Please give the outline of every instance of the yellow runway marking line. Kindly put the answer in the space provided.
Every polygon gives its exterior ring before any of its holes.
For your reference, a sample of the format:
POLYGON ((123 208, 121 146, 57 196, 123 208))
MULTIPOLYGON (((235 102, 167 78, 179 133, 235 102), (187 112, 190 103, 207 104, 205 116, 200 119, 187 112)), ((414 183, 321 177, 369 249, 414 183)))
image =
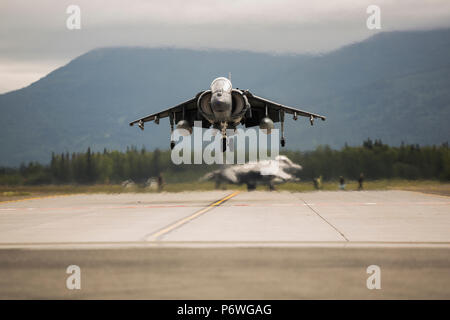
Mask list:
POLYGON ((37 200, 51 198, 63 197, 67 196, 80 195, 78 194, 64 194, 62 195, 54 195, 37 197, 25 198, 24 199, 8 200, 4 201, 0 200, 0 205, 6 203, 10 203, 26 201, 31 200, 37 200))
POLYGON ((184 218, 176 222, 149 236, 148 240, 146 236, 146 241, 155 241, 162 236, 187 223, 203 214, 224 202, 230 199, 240 193, 240 191, 236 191, 217 201, 187 217, 184 218))

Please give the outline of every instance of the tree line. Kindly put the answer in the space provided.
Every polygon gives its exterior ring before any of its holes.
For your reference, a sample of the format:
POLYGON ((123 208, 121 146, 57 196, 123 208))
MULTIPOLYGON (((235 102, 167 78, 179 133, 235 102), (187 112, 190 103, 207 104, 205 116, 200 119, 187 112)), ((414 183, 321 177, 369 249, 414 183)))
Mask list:
MULTIPOLYGON (((166 182, 183 182, 196 181, 207 172, 217 169, 219 165, 174 165, 170 158, 170 151, 162 151, 157 149, 153 151, 148 151, 143 148, 139 150, 135 147, 129 147, 125 152, 104 150, 103 152, 93 152, 89 147, 85 152, 52 154, 50 164, 42 164, 35 162, 23 164, 18 168, 4 167, 0 168, 0 184, 5 185, 74 184, 116 184, 128 180, 143 184, 148 178, 163 175, 166 182)), ((367 139, 361 146, 351 147, 346 145, 338 151, 326 146, 320 146, 312 151, 287 151, 283 153, 296 163, 300 164, 304 168, 297 176, 303 180, 311 180, 320 176, 325 180, 337 180, 340 176, 356 180, 362 172, 366 179, 389 179, 393 178, 412 179, 430 179, 450 181, 450 152, 447 143, 437 146, 402 145, 397 147, 388 146, 379 140, 374 141, 367 139)))

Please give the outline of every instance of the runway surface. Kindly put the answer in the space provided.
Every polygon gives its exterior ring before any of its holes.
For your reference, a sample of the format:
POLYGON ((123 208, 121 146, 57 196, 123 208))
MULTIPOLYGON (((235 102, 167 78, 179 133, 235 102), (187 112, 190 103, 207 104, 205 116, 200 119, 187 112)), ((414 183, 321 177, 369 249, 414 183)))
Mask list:
POLYGON ((144 298, 205 299, 228 298, 243 299, 358 298, 450 298, 450 197, 402 191, 322 192, 303 193, 211 191, 205 192, 130 194, 99 194, 52 197, 0 203, 0 298, 144 298), (77 264, 82 270, 82 290, 66 289, 66 267, 77 264), (366 285, 367 275, 366 267, 377 264, 381 270, 381 290, 369 290, 366 285))

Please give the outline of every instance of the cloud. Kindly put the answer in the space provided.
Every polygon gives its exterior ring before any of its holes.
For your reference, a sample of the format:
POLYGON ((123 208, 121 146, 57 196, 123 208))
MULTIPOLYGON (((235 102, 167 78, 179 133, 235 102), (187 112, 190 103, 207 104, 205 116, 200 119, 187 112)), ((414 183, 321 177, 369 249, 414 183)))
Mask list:
POLYGON ((375 33, 366 28, 367 6, 374 3, 380 6, 382 17, 382 31, 438 28, 450 26, 450 2, 446 0, 435 0, 427 1, 417 0, 403 1, 381 0, 377 1, 355 0, 326 1, 268 0, 199 0, 195 1, 175 0, 138 0, 124 1, 114 0, 78 1, 44 0, 33 2, 26 0, 8 0, 0 2, 0 69, 9 68, 14 65, 35 66, 32 70, 0 79, 0 90, 13 89, 23 74, 23 85, 28 84, 34 73, 37 79, 52 70, 38 67, 40 65, 52 69, 56 62, 67 61, 95 47, 110 46, 134 45, 155 47, 159 46, 234 49, 281 53, 297 53, 329 51, 348 43, 361 40, 375 33), (66 9, 72 3, 81 7, 81 30, 67 30, 66 25, 66 9))

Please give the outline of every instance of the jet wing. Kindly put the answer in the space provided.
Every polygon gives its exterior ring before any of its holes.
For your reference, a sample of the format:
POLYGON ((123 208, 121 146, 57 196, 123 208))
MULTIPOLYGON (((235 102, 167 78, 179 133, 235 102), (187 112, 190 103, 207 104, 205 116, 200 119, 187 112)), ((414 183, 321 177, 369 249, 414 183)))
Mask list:
POLYGON ((260 120, 266 116, 266 106, 268 116, 273 120, 271 121, 277 122, 281 120, 281 113, 285 113, 292 114, 296 121, 297 116, 301 116, 309 118, 312 124, 314 119, 318 118, 324 121, 326 117, 321 115, 302 110, 295 108, 283 105, 261 97, 254 95, 248 91, 243 92, 247 98, 250 105, 251 112, 252 114, 251 119, 247 119, 245 123, 247 127, 259 125, 260 120))
POLYGON ((142 130, 145 122, 153 121, 157 124, 159 124, 159 119, 167 117, 170 117, 171 123, 175 123, 182 119, 187 120, 191 122, 201 119, 198 114, 197 107, 197 97, 203 92, 201 92, 193 98, 183 102, 177 105, 162 111, 155 113, 149 115, 139 119, 133 121, 129 123, 130 127, 137 123, 142 130))

